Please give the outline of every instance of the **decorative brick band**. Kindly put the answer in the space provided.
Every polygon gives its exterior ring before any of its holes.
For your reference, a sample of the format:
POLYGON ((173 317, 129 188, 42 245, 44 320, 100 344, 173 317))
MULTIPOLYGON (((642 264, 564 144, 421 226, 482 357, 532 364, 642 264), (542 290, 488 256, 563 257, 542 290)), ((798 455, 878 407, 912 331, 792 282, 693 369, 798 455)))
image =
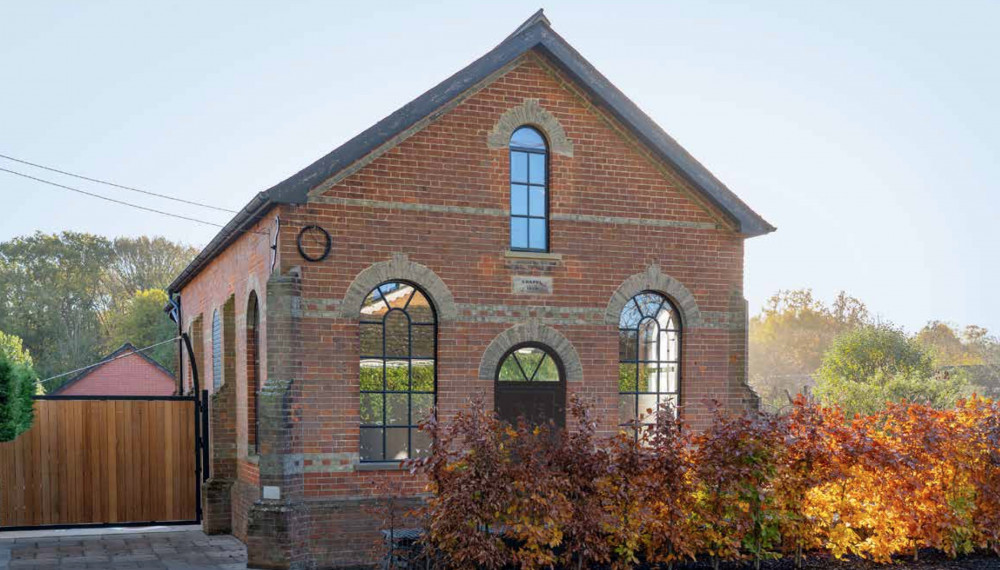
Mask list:
POLYGON ((429 296, 435 307, 440 321, 454 320, 457 315, 457 310, 452 293, 440 277, 427 267, 409 260, 406 254, 395 253, 390 261, 374 263, 357 275, 349 287, 338 309, 339 316, 346 318, 357 318, 364 299, 376 286, 391 280, 404 280, 416 284, 429 296))
POLYGON ((499 120, 487 136, 487 146, 492 149, 503 149, 508 148, 511 136, 516 129, 526 124, 538 128, 545 134, 552 152, 569 157, 573 157, 573 144, 569 139, 560 123, 549 111, 540 106, 538 99, 525 99, 523 104, 510 109, 501 115, 499 120))
POLYGON ((605 311, 605 323, 618 326, 621 313, 626 303, 637 294, 647 290, 659 292, 669 297, 676 305, 681 314, 683 326, 695 328, 703 326, 702 316, 694 297, 686 287, 675 279, 663 273, 656 263, 652 263, 645 272, 633 275, 625 280, 614 293, 605 311))
MULTIPOLYGON (((510 216, 510 210, 502 208, 488 208, 425 203, 402 202, 330 196, 318 196, 310 201, 317 203, 342 206, 372 208, 403 212, 417 212, 505 217, 510 216)), ((662 227, 707 230, 714 230, 722 228, 718 224, 707 222, 699 222, 650 218, 638 218, 553 212, 550 216, 551 220, 587 223, 618 225, 630 225, 650 227, 662 227)))
POLYGON ((526 342, 534 342, 541 343, 552 349, 562 362, 566 376, 567 382, 579 382, 583 380, 582 364, 575 348, 569 340, 561 333, 555 329, 537 320, 532 320, 514 326, 497 335, 490 343, 484 352, 479 369, 479 379, 484 380, 494 380, 501 358, 513 347, 526 342))

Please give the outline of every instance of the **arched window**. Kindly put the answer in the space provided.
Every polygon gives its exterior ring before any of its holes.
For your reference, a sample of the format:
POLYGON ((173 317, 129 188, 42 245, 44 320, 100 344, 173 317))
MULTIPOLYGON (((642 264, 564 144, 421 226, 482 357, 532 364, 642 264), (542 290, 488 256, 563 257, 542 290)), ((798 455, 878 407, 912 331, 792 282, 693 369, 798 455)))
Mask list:
POLYGON ((259 453, 259 414, 260 366, 260 321, 258 301, 255 292, 251 292, 247 305, 246 318, 247 325, 246 341, 247 415, 247 433, 248 453, 253 454, 259 453))
POLYGON ((563 364, 549 347, 540 343, 531 342, 513 346, 500 361, 496 375, 495 407, 499 418, 512 424, 522 419, 531 425, 542 425, 552 423, 559 427, 565 427, 565 388, 563 364))
POLYGON ((510 245, 511 250, 548 252, 548 169, 547 160, 548 154, 546 141, 539 131, 531 127, 526 126, 516 129, 510 138, 510 174, 511 192, 510 245))
POLYGON ((669 404, 675 408, 679 404, 680 388, 680 364, 681 323, 678 312, 669 299, 657 292, 647 291, 636 295, 622 308, 619 327, 619 423, 624 427, 630 427, 637 421, 643 424, 655 423, 655 414, 662 404, 669 404))
POLYGON ((222 387, 223 379, 222 322, 218 310, 215 310, 212 319, 212 360, 213 382, 213 393, 217 391, 222 387))
POLYGON ((435 404, 436 372, 436 335, 437 319, 435 309, 426 294, 414 285, 403 281, 391 281, 378 286, 367 295, 360 310, 360 457, 363 462, 395 461, 425 455, 431 445, 428 436, 418 429, 420 422, 432 411, 435 404))

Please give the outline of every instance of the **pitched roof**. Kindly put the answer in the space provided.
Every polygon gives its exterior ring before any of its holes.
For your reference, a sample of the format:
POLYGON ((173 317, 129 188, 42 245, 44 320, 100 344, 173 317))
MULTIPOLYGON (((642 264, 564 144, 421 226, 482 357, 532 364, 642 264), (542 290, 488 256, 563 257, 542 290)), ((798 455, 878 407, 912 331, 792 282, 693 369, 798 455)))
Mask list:
POLYGON ((67 389, 103 366, 112 361, 129 353, 139 356, 167 375, 173 377, 173 373, 158 362, 144 353, 137 350, 135 346, 130 342, 126 342, 120 347, 106 356, 98 363, 88 368, 61 385, 48 395, 57 395, 67 389))
POLYGON ((772 232, 776 229, 755 212, 684 149, 553 30, 543 11, 539 10, 496 47, 466 67, 299 172, 254 197, 171 284, 168 290, 177 291, 240 234, 240 230, 260 219, 273 205, 282 203, 305 204, 311 190, 350 166, 525 53, 534 49, 543 53, 578 85, 603 109, 628 128, 662 160, 673 167, 712 204, 732 220, 740 233, 752 237, 772 232))

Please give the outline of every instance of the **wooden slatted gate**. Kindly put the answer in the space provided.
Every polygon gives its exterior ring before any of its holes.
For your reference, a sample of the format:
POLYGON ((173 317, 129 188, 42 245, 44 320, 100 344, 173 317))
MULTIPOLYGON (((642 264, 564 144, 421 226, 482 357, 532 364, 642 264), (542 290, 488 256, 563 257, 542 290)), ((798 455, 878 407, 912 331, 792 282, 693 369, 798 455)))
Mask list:
POLYGON ((41 396, 35 400, 35 421, 31 428, 12 442, 0 443, 0 529, 82 526, 108 526, 200 522, 200 459, 198 445, 198 401, 193 397, 135 397, 41 396))

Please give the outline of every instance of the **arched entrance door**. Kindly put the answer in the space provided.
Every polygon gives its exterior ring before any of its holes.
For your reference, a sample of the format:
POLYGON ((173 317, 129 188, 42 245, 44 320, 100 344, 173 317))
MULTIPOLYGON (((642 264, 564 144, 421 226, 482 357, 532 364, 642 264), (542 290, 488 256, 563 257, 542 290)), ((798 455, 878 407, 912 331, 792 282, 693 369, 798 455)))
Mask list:
POLYGON ((512 348, 501 360, 496 373, 495 392, 496 410, 501 420, 516 423, 521 417, 533 426, 552 423, 561 428, 565 426, 565 403, 566 397, 564 365, 550 348, 540 343, 525 343, 512 348))

